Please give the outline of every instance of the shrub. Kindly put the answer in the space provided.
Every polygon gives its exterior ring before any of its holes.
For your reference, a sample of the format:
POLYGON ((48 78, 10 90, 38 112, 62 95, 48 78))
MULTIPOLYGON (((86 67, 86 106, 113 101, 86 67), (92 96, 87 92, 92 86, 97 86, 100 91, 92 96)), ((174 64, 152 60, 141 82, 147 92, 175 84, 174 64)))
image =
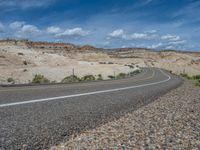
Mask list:
POLYGON ((108 64, 115 64, 112 62, 108 62, 108 64))
POLYGON ((79 82, 80 80, 80 78, 75 75, 71 75, 66 77, 60 82, 65 83, 79 82))
POLYGON ((97 80, 103 80, 103 78, 101 74, 99 74, 97 80))
POLYGON ((14 79, 10 77, 7 79, 7 82, 11 83, 12 81, 14 84, 14 79))
POLYGON ((28 64, 27 61, 23 61, 23 64, 26 65, 28 64))
POLYGON ((36 74, 33 79, 32 82, 32 83, 36 84, 37 82, 37 84, 46 83, 50 83, 50 82, 47 78, 42 75, 38 74, 36 74))
POLYGON ((184 73, 181 73, 180 76, 181 76, 188 79, 192 79, 193 78, 188 75, 189 74, 184 73))
POLYGON ((119 73, 116 77, 117 79, 121 79, 126 77, 126 74, 124 73, 119 73))
POLYGON ((108 78, 111 79, 115 79, 115 76, 109 75, 108 74, 108 78))
POLYGON ((137 74, 140 73, 140 70, 136 70, 131 72, 130 73, 131 77, 132 76, 137 74))
POLYGON ((193 79, 198 80, 200 80, 200 75, 197 75, 193 76, 193 79))
POLYGON ((196 85, 196 86, 200 86, 200 79, 198 79, 196 85))
POLYGON ((95 77, 92 75, 86 75, 82 77, 81 80, 82 81, 91 81, 95 80, 95 77))
POLYGON ((23 56, 24 54, 20 52, 17 54, 23 56))

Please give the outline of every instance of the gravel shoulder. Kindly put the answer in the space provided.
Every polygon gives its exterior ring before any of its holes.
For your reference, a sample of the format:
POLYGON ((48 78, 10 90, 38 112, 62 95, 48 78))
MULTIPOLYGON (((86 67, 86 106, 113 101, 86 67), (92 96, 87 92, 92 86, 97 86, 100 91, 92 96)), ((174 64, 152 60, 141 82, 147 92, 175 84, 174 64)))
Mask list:
POLYGON ((199 150, 200 148, 200 88, 194 85, 193 81, 186 81, 180 87, 176 89, 171 91, 153 102, 130 113, 121 118, 103 125, 94 129, 83 132, 79 135, 75 135, 70 138, 66 143, 62 143, 59 145, 51 148, 51 150, 57 150, 80 149, 188 149, 199 150))

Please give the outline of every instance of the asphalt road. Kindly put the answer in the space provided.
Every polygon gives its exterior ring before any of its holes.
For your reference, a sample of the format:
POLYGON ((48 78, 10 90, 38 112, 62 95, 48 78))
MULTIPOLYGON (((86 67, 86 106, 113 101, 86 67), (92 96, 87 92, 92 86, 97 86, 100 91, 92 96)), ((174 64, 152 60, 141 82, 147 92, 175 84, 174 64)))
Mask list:
POLYGON ((62 85, 50 85, 26 87, 14 87, 0 88, 0 150, 31 149, 45 149, 49 147, 65 140, 71 135, 97 126, 108 121, 119 117, 130 111, 134 110, 153 101, 158 97, 181 84, 182 80, 177 77, 156 68, 145 68, 142 73, 130 78, 125 79, 108 81, 85 83, 62 85))

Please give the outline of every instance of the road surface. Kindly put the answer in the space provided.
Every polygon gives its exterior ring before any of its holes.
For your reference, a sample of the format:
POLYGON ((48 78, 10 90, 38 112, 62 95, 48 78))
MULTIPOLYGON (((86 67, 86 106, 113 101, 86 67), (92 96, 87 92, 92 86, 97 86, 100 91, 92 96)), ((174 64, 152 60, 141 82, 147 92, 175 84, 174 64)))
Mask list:
POLYGON ((44 149, 63 141, 67 139, 71 135, 97 126, 108 121, 119 117, 130 111, 134 110, 153 101, 158 97, 181 84, 181 79, 159 69, 153 68, 144 68, 142 73, 130 78, 118 80, 114 80, 97 82, 57 85, 50 85, 23 87, 0 87, 0 150, 31 149, 44 149))

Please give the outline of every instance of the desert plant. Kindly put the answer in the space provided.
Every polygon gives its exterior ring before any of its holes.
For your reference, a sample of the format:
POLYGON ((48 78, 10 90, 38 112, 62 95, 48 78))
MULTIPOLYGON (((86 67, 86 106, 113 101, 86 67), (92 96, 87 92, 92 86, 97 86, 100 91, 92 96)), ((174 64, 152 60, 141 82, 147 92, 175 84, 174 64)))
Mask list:
POLYGON ((103 78, 101 74, 99 74, 97 80, 103 80, 103 78))
POLYGON ((200 75, 197 75, 193 76, 193 79, 198 80, 200 80, 200 75))
POLYGON ((124 73, 119 73, 116 77, 117 79, 121 79, 126 77, 126 74, 124 73))
POLYGON ((23 61, 23 64, 26 65, 28 64, 27 61, 23 61))
POLYGON ((200 86, 200 79, 198 79, 196 83, 196 86, 200 86))
POLYGON ((33 79, 32 82, 32 83, 37 84, 46 83, 50 83, 50 82, 47 78, 42 75, 38 74, 36 74, 33 79))
POLYGON ((92 75, 86 75, 82 77, 81 80, 82 81, 91 81, 95 80, 95 77, 92 75))
POLYGON ((139 71, 141 70, 136 70, 129 73, 131 74, 129 75, 133 76, 141 72, 139 71))
POLYGON ((12 81, 14 83, 15 82, 13 78, 9 77, 7 80, 7 82, 11 83, 12 81))
POLYGON ((66 77, 60 82, 65 83, 78 82, 80 81, 80 78, 75 75, 71 75, 66 77))
POLYGON ((108 74, 108 78, 111 79, 115 79, 115 76, 109 75, 108 74))
POLYGON ((17 54, 23 56, 24 54, 20 52, 17 54))
POLYGON ((188 79, 192 79, 193 78, 188 75, 189 74, 184 73, 181 73, 180 76, 181 76, 188 79))

